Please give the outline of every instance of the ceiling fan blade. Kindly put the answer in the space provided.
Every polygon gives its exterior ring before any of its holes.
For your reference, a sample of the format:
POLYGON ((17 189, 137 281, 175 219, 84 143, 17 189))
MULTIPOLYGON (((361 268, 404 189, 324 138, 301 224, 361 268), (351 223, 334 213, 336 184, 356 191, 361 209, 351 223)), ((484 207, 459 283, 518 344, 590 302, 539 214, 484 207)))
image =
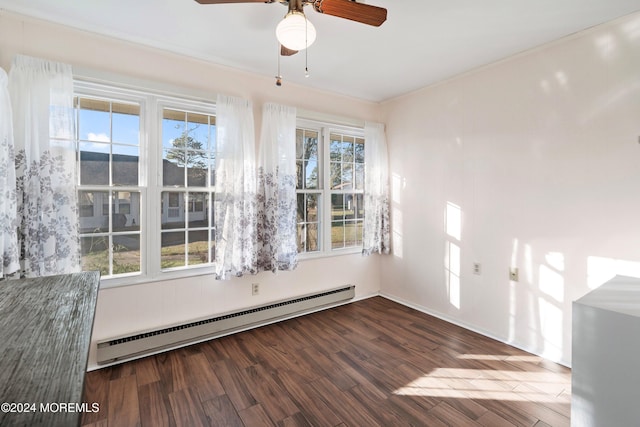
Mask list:
POLYGON ((281 56, 291 56, 297 53, 298 53, 298 51, 289 49, 282 45, 281 46, 280 44, 281 48, 280 52, 281 56))
POLYGON ((325 14, 339 17, 374 26, 379 26, 387 19, 387 9, 357 2, 349 0, 317 0, 313 3, 316 11, 325 14))
POLYGON ((197 2, 201 4, 215 4, 236 3, 271 3, 275 0, 194 0, 197 2))

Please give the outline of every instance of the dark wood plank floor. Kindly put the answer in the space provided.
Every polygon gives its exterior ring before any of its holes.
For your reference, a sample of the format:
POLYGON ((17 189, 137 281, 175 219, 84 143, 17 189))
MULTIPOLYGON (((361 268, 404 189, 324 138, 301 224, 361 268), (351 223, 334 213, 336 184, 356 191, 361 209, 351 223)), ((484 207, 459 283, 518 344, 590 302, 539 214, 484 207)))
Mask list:
POLYGON ((570 426, 570 370, 564 367, 379 297, 375 297, 332 309, 166 353, 87 373, 84 402, 100 404, 100 412, 84 414, 83 426, 358 426, 562 426, 570 426))

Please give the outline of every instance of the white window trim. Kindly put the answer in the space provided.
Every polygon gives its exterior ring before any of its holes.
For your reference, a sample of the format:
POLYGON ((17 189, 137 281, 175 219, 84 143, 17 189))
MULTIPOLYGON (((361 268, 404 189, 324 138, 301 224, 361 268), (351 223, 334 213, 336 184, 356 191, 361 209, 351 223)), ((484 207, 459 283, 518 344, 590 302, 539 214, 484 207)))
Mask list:
MULTIPOLYGON (((339 133, 360 138, 364 138, 364 128, 356 126, 343 125, 305 118, 298 118, 296 122, 296 127, 310 130, 317 131, 319 136, 319 148, 321 157, 321 167, 319 171, 319 178, 322 182, 322 186, 318 191, 320 195, 322 208, 319 234, 321 237, 319 244, 320 250, 312 252, 305 252, 297 254, 300 261, 306 260, 362 253, 362 247, 358 246, 336 249, 331 249, 331 202, 330 177, 327 172, 330 164, 330 137, 331 133, 339 133)), ((349 191, 350 194, 355 191, 349 191)))
MULTIPOLYGON (((161 269, 160 197, 162 190, 162 149, 149 149, 161 139, 162 108, 171 108, 190 112, 216 115, 215 94, 206 93, 206 98, 196 95, 194 91, 168 85, 156 84, 120 76, 102 73, 92 70, 81 70, 74 80, 74 95, 136 103, 140 104, 140 174, 138 187, 118 186, 110 189, 140 191, 141 198, 140 215, 140 235, 141 271, 101 279, 101 285, 103 289, 180 279, 214 274, 214 265, 194 266, 165 270, 161 269)), ((319 171, 323 184, 322 193, 322 239, 320 251, 299 254, 300 261, 361 253, 362 247, 356 247, 332 250, 330 230, 331 217, 330 210, 323 207, 330 205, 329 189, 329 178, 325 172, 324 164, 329 165, 329 136, 332 131, 364 138, 364 123, 359 120, 299 109, 298 113, 297 126, 309 129, 317 129, 321 138, 323 168, 319 171)), ((94 186, 83 186, 83 189, 91 190, 94 186)), ((101 187, 94 190, 105 190, 101 187)))

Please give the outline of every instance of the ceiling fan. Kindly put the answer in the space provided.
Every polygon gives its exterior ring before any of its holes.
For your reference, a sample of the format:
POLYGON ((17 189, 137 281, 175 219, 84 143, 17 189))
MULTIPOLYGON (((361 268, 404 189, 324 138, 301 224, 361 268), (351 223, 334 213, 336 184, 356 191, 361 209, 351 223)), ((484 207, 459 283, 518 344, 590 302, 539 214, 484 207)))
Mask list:
POLYGON ((288 4, 288 11, 284 18, 278 25, 276 29, 276 35, 281 46, 281 55, 290 56, 310 46, 316 38, 316 33, 312 23, 306 19, 303 9, 305 5, 312 5, 317 12, 350 20, 378 27, 387 19, 387 9, 356 2, 352 0, 195 0, 201 4, 248 3, 275 3, 288 4))

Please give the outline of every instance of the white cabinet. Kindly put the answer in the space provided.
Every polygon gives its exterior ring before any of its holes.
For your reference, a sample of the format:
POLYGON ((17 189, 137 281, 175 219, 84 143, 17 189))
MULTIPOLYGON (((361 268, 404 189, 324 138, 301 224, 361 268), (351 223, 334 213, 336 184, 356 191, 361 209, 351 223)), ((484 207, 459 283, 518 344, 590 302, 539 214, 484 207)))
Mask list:
POLYGON ((572 427, 627 427, 640 425, 640 279, 618 276, 573 303, 572 344, 572 404, 571 417, 572 427))

